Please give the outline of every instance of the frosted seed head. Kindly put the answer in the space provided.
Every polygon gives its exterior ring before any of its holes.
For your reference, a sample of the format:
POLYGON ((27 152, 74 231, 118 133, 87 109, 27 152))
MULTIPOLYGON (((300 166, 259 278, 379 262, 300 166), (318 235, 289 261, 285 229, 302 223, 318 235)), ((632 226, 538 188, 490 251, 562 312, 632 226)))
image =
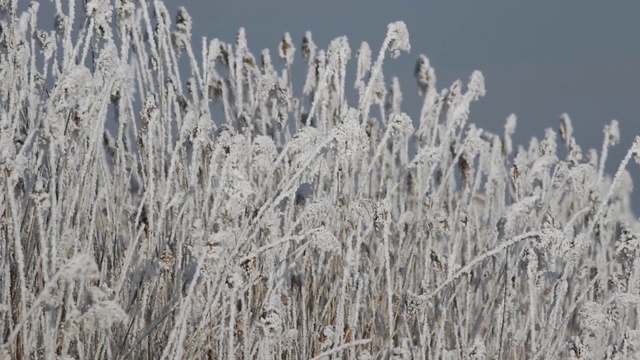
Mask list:
POLYGON ((460 100, 462 93, 462 82, 459 78, 452 83, 452 84, 448 90, 447 89, 443 89, 443 93, 448 105, 451 105, 456 103, 460 100))
POLYGON ((119 61, 119 57, 117 48, 113 42, 109 42, 100 52, 98 63, 98 69, 105 74, 111 73, 113 67, 118 65, 119 61))
POLYGON ((615 244, 616 255, 621 259, 633 260, 640 249, 640 239, 639 235, 632 230, 627 222, 620 222, 618 226, 620 227, 620 234, 615 244))
POLYGON ((292 41, 290 34, 287 32, 281 42, 279 48, 279 55, 285 62, 287 66, 290 66, 293 62, 295 52, 295 48, 292 41))
MULTIPOLYGON (((209 62, 215 62, 216 59, 220 56, 221 52, 221 45, 219 39, 215 38, 214 39, 210 41, 208 48, 207 54, 207 58, 209 62)), ((212 67, 215 64, 211 64, 212 67)))
POLYGON ((174 269, 173 268, 175 264, 175 258, 172 251, 171 251, 170 247, 167 246, 161 255, 159 259, 159 264, 161 269, 165 271, 169 271, 174 269))
POLYGON ((620 139, 620 133, 618 120, 613 119, 610 124, 605 126, 604 130, 605 136, 607 136, 608 140, 611 145, 615 145, 619 143, 620 139))
POLYGON ((241 27, 238 32, 237 36, 236 37, 236 47, 240 52, 244 52, 248 50, 248 48, 245 29, 241 27))
POLYGON ((395 114, 399 114, 401 111, 401 105, 403 98, 400 86, 399 79, 394 76, 392 80, 392 85, 388 95, 388 102, 387 107, 390 108, 391 113, 395 114))
POLYGON ((413 168, 419 165, 423 165, 430 166, 440 161, 440 149, 436 147, 430 146, 423 146, 418 152, 415 157, 410 164, 408 168, 413 168))
POLYGON ((364 78, 371 67, 371 51, 369 46, 367 42, 362 42, 362 43, 357 53, 357 70, 356 79, 355 83, 354 88, 359 89, 362 91, 364 90, 365 84, 364 78))
POLYGON ((596 167, 598 163, 598 154, 596 150, 592 148, 588 150, 587 156, 587 160, 590 165, 594 167, 596 167))
POLYGON ((373 83, 372 87, 372 91, 374 95, 373 99, 375 104, 379 105, 383 105, 387 95, 387 91, 386 86, 384 82, 384 78, 380 75, 372 79, 373 83))
POLYGON ((85 3, 85 14, 87 18, 93 18, 95 28, 98 35, 106 39, 111 39, 112 37, 111 19, 112 15, 113 7, 110 0, 90 0, 85 3))
POLYGON ((102 17, 110 15, 111 7, 108 0, 90 0, 85 3, 85 15, 88 17, 102 17))
POLYGON ((227 44, 222 42, 218 41, 217 45, 219 45, 219 48, 217 52, 217 55, 220 59, 224 65, 228 66, 232 57, 232 56, 230 52, 230 45, 227 44))
POLYGON ((275 144, 271 138, 267 136, 262 135, 255 138, 253 144, 253 152, 252 167, 258 170, 263 172, 268 173, 274 169, 275 167, 274 161, 277 155, 277 150, 275 144))
POLYGON ((410 291, 408 291, 403 295, 401 305, 402 303, 402 311, 407 315, 411 316, 417 313, 420 308, 424 303, 419 295, 410 291))
POLYGON ((567 113, 563 113, 560 117, 560 125, 559 129, 561 137, 565 142, 568 146, 573 135, 573 129, 570 117, 567 113))
POLYGON ((556 137, 556 133, 552 128, 547 128, 545 132, 545 139, 539 143, 539 151, 542 156, 547 155, 555 156, 557 149, 556 137))
POLYGON ((414 131, 413 123, 410 118, 407 114, 403 112, 404 113, 392 115, 391 124, 395 130, 402 134, 408 134, 414 131))
POLYGON ((392 220, 391 217, 391 205, 387 199, 382 199, 376 203, 374 215, 374 221, 383 224, 390 224, 392 220))
POLYGON ((468 90, 471 96, 474 101, 486 95, 485 82, 483 75, 480 71, 476 70, 471 74, 468 86, 468 90))
POLYGON ((346 36, 342 36, 331 41, 328 52, 331 63, 336 63, 339 61, 344 64, 351 56, 351 50, 346 36))
POLYGON ((48 33, 44 31, 40 30, 36 30, 35 35, 36 40, 37 39, 38 43, 41 47, 41 54, 44 54, 45 59, 49 59, 53 54, 56 48, 55 38, 55 34, 53 31, 48 33))
POLYGON ((488 151, 489 147, 489 143, 482 138, 484 131, 483 129, 479 129, 473 124, 469 124, 464 142, 465 151, 465 155, 469 160, 475 158, 476 155, 484 153, 488 151))
POLYGON ((183 35, 185 40, 189 41, 190 43, 192 31, 192 26, 193 22, 191 17, 187 11, 186 8, 182 6, 178 8, 178 12, 176 18, 176 28, 179 34, 183 35))
POLYGON ((430 61, 426 56, 421 54, 418 60, 417 60, 414 72, 418 85, 419 93, 422 96, 426 94, 427 89, 431 86, 435 86, 436 78, 434 69, 430 65, 430 61))
POLYGON ((634 153, 634 157, 637 164, 640 165, 640 136, 636 136, 633 143, 632 150, 634 153))
POLYGON ((295 133, 293 138, 289 145, 291 150, 295 152, 299 152, 303 153, 315 150, 316 145, 317 145, 321 138, 321 136, 319 132, 316 128, 307 126, 302 128, 295 133))
POLYGON ((331 232, 324 227, 322 227, 313 234, 313 243, 318 251, 325 253, 333 253, 339 251, 341 248, 340 242, 338 240, 331 232))
POLYGON ((320 347, 322 351, 325 351, 329 349, 333 346, 333 341, 335 333, 333 326, 329 325, 325 326, 321 334, 320 335, 320 347))
POLYGON ((389 24, 387 28, 387 37, 389 48, 393 58, 397 58, 400 54, 401 51, 409 52, 411 49, 409 38, 409 34, 405 22, 399 21, 389 24))
POLYGON ((370 70, 371 66, 371 50, 369 44, 366 42, 362 42, 357 54, 358 60, 359 74, 361 70, 363 73, 370 70))
POLYGON ((517 123, 517 116, 514 114, 510 114, 507 118, 507 120, 505 126, 505 133, 509 134, 510 135, 514 134, 516 129, 517 123))
POLYGON ((513 145, 511 136, 515 133, 516 126, 517 122, 517 118, 515 114, 511 114, 507 117, 507 121, 505 125, 505 129, 504 142, 503 146, 504 148, 504 152, 509 155, 513 152, 513 145))
POLYGON ((233 270, 229 275, 227 275, 225 283, 229 289, 239 289, 246 285, 245 277, 243 276, 243 272, 241 268, 239 266, 233 270))
POLYGON ((148 121, 152 120, 155 116, 153 115, 157 115, 157 111, 156 98, 155 94, 150 94, 145 98, 144 108, 142 112, 142 118, 148 121))
POLYGON ((571 165, 576 165, 582 161, 583 157, 583 155, 581 147, 572 141, 572 142, 569 153, 567 157, 567 159, 571 165))
POLYGON ((351 108, 347 111, 342 124, 333 129, 332 134, 334 141, 334 147, 341 158, 350 158, 357 155, 365 153, 368 149, 368 139, 365 131, 362 126, 358 123, 358 113, 356 109, 351 108))
POLYGON ((280 314, 281 310, 281 304, 275 304, 271 299, 265 307, 260 317, 260 323, 262 327, 265 334, 269 337, 275 337, 280 336, 283 332, 283 320, 280 314))
POLYGON ((269 95, 270 91, 275 88, 276 83, 272 76, 268 73, 261 77, 258 83, 258 91, 257 96, 259 100, 263 102, 267 100, 269 95))
POLYGON ((115 2, 115 7, 117 15, 122 18, 130 18, 135 12, 135 8, 136 10, 135 4, 130 0, 121 0, 115 2))
POLYGON ((317 47, 312 38, 312 33, 309 31, 307 31, 303 39, 301 49, 303 58, 306 63, 309 64, 312 62, 316 55, 317 47))

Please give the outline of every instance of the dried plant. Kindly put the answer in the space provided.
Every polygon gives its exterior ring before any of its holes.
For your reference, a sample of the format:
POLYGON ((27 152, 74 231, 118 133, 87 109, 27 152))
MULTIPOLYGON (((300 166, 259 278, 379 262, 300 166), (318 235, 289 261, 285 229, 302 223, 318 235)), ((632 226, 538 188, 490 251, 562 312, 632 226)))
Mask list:
POLYGON ((16 2, 0 1, 0 341, 0 358, 14 359, 179 359, 344 359, 636 358, 640 349, 640 225, 630 209, 632 180, 626 168, 633 157, 640 163, 640 137, 636 140, 612 178, 604 171, 609 147, 619 143, 620 131, 615 120, 605 127, 603 149, 583 152, 573 135, 571 119, 563 113, 558 131, 567 155, 560 159, 556 130, 548 129, 543 140, 533 138, 528 146, 514 146, 517 117, 507 118, 504 136, 489 134, 468 121, 470 105, 485 95, 483 74, 473 71, 466 86, 461 80, 440 91, 428 58, 420 54, 414 71, 423 105, 419 115, 403 113, 400 81, 383 77, 383 60, 411 50, 406 24, 392 23, 374 61, 370 44, 362 43, 357 52, 356 100, 347 98, 346 68, 353 55, 346 36, 333 40, 326 51, 317 47, 308 31, 297 48, 289 33, 277 44, 277 59, 266 49, 257 57, 248 50, 244 28, 233 43, 204 39, 201 57, 192 49, 192 19, 185 8, 180 8, 174 22, 162 1, 85 0, 83 23, 77 24, 75 2, 56 1, 55 30, 48 32, 38 28, 38 2, 19 14, 16 2), (294 93, 291 66, 299 55, 308 69, 302 94, 294 93))

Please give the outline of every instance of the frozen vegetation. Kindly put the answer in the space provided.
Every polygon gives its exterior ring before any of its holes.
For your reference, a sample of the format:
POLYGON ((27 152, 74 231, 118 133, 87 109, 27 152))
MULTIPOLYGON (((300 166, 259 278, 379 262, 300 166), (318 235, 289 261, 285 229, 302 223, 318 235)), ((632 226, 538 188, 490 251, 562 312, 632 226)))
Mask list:
POLYGON ((242 28, 233 43, 202 38, 202 54, 194 53, 190 17, 184 8, 170 15, 161 0, 88 0, 81 9, 71 1, 55 0, 55 30, 40 30, 37 1, 19 13, 16 0, 0 2, 0 359, 628 359, 640 357, 640 226, 630 209, 631 177, 625 169, 640 160, 640 137, 636 140, 613 176, 604 172, 608 149, 620 140, 617 121, 605 126, 602 149, 583 151, 573 136, 570 116, 562 114, 558 129, 547 129, 544 138, 519 147, 511 141, 518 119, 509 116, 502 135, 490 134, 468 122, 470 105, 486 93, 480 71, 441 90, 427 56, 418 56, 415 74, 423 105, 419 114, 403 114, 399 81, 383 75, 383 63, 410 50, 409 34, 403 22, 391 23, 381 44, 362 43, 353 50, 346 37, 337 38, 324 50, 317 48, 309 32, 297 43, 286 33, 275 52, 250 53, 242 28), (291 79, 294 58, 308 68, 306 79, 291 79), (347 61, 357 62, 356 82, 346 83, 347 61), (294 93, 292 84, 305 82, 301 93, 294 93), (344 94, 355 86, 356 99, 344 94))

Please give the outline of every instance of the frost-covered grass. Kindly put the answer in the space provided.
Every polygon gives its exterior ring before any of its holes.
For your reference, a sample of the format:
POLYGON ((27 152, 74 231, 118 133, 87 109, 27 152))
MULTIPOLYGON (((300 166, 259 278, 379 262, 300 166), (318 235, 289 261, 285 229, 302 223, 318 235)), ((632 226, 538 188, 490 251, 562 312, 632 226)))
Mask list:
POLYGON ((512 144, 517 118, 508 117, 503 135, 488 134, 467 121, 470 105, 485 94, 483 74, 474 71, 466 85, 460 81, 438 91, 435 73, 426 56, 419 56, 415 73, 423 104, 420 114, 404 114, 399 81, 383 77, 383 61, 411 49, 405 23, 392 23, 376 55, 366 42, 353 54, 346 37, 335 39, 326 51, 317 48, 308 32, 299 48, 287 33, 273 58, 267 49, 257 57, 248 50, 243 29, 233 44, 203 38, 203 54, 193 53, 190 15, 183 9, 171 16, 161 1, 89 0, 82 10, 56 0, 55 31, 38 30, 38 4, 33 2, 26 13, 17 13, 17 1, 0 0, 0 329, 0 359, 95 359, 502 359, 529 358, 625 359, 640 357, 640 226, 630 210, 631 179, 626 169, 632 159, 640 160, 640 137, 636 139, 613 178, 604 172, 608 149, 620 140, 617 121, 605 127, 603 149, 583 152, 573 136, 570 118, 562 114, 558 132, 548 128, 545 138, 520 147, 512 144), (292 91, 291 66, 297 56, 309 67, 302 94, 292 91), (355 57, 357 100, 347 98, 346 64, 355 57), (85 22, 74 23, 77 11, 85 12, 85 22))

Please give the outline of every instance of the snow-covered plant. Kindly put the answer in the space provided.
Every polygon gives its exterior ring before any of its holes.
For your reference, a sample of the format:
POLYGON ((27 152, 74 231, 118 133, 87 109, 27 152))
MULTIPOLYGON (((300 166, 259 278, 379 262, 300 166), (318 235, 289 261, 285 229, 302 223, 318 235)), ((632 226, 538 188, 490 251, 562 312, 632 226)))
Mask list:
POLYGON ((133 359, 199 358, 243 359, 351 359, 638 358, 640 347, 640 224, 631 211, 632 180, 626 168, 633 157, 640 164, 640 136, 611 177, 605 170, 609 148, 620 142, 619 124, 615 120, 605 127, 602 150, 583 151, 575 138, 570 117, 562 113, 558 130, 547 129, 542 140, 533 138, 528 145, 513 144, 517 116, 507 117, 503 137, 474 126, 469 108, 486 93, 482 72, 474 71, 466 83, 460 80, 441 90, 428 57, 419 54, 414 72, 423 104, 419 114, 403 113, 400 80, 384 76, 383 63, 412 49, 404 22, 391 23, 379 48, 362 42, 354 53, 346 37, 335 38, 326 50, 319 49, 308 31, 298 46, 290 34, 274 34, 276 52, 251 53, 244 28, 232 43, 204 38, 201 56, 193 52, 192 19, 185 7, 172 16, 161 1, 90 0, 77 10, 75 2, 55 1, 54 31, 39 29, 37 1, 20 13, 16 2, 0 1, 0 329, 0 358, 133 359), (293 79, 291 68, 299 56, 308 70, 305 79, 293 79), (346 83, 348 61, 358 62, 355 84, 346 83), (347 97, 347 86, 354 86, 358 98, 347 97), (300 95, 291 85, 305 81, 300 95))

